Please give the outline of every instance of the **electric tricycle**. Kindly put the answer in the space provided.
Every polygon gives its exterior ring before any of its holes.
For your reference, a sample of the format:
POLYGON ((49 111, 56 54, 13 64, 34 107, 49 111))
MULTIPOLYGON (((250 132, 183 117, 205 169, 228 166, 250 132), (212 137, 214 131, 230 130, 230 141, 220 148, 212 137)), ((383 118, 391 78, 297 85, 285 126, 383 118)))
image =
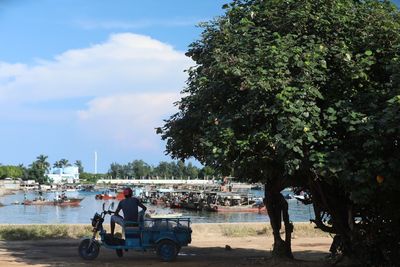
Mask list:
POLYGON ((156 218, 144 219, 144 212, 140 212, 139 222, 125 221, 123 229, 125 239, 117 238, 106 233, 106 231, 103 227, 104 218, 108 214, 110 215, 114 213, 111 209, 113 209, 113 202, 106 211, 104 202, 103 210, 100 214, 96 212, 93 218, 91 219, 93 228, 93 234, 91 238, 86 238, 82 240, 79 246, 79 255, 86 260, 94 260, 98 255, 101 247, 115 250, 118 257, 122 257, 124 251, 133 250, 138 251, 155 250, 157 254, 162 261, 171 261, 175 260, 181 248, 191 243, 191 235, 192 231, 190 227, 190 218, 156 218), (96 237, 98 232, 100 238, 96 237))

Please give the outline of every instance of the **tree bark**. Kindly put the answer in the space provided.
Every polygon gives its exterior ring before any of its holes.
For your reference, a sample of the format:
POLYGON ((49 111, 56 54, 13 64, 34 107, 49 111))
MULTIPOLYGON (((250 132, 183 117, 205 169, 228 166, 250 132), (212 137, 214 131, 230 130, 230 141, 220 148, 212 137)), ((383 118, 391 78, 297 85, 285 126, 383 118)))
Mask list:
POLYGON ((332 230, 327 232, 335 233, 338 237, 336 239, 331 246, 336 247, 335 243, 340 244, 341 252, 346 256, 350 258, 355 258, 354 252, 352 246, 352 242, 353 212, 350 203, 345 195, 341 194, 342 190, 334 185, 325 183, 319 180, 313 180, 309 183, 313 198, 314 208, 318 207, 315 211, 316 218, 315 222, 318 228, 322 229, 323 231, 332 230), (331 221, 332 227, 329 228, 323 224, 319 215, 323 208, 331 217, 331 221))
POLYGON ((279 189, 274 189, 266 184, 265 185, 265 197, 264 201, 270 218, 270 223, 273 230, 274 242, 272 254, 273 257, 282 258, 294 258, 291 250, 291 234, 293 231, 293 224, 289 220, 288 208, 288 204, 281 193, 279 189), (281 226, 281 222, 283 218, 285 229, 285 240, 282 239, 280 234, 281 226))

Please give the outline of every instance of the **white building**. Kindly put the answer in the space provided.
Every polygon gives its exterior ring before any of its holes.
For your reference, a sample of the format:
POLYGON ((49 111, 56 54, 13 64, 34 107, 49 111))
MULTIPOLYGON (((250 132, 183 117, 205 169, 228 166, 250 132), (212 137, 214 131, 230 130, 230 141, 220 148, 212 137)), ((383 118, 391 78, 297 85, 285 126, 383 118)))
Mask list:
POLYGON ((19 179, 5 178, 4 180, 0 180, 0 187, 7 190, 18 190, 20 189, 20 185, 21 183, 19 179))
POLYGON ((70 166, 71 167, 59 168, 52 168, 47 175, 55 184, 74 183, 79 183, 79 168, 70 166))

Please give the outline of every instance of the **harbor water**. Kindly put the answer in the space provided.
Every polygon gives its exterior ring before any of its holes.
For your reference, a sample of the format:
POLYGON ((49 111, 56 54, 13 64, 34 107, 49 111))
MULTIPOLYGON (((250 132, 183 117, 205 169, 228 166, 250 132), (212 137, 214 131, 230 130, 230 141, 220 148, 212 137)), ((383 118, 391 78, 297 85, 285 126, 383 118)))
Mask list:
MULTIPOLYGON (((84 192, 66 192, 68 197, 76 197, 83 198, 79 206, 74 207, 70 206, 57 206, 25 205, 17 204, 23 202, 25 197, 28 199, 33 199, 38 196, 35 192, 30 192, 26 194, 20 192, 16 194, 0 197, 0 201, 4 206, 0 207, 1 214, 0 219, 0 224, 84 224, 89 223, 95 212, 101 212, 103 203, 107 206, 114 202, 116 207, 119 200, 96 200, 94 192, 90 193, 84 192)), ((189 217, 193 223, 215 223, 238 222, 265 222, 270 220, 266 213, 232 213, 197 211, 191 211, 180 209, 172 209, 146 204, 149 212, 154 212, 158 214, 178 213, 182 213, 182 217, 189 217)), ((296 222, 308 222, 314 214, 311 205, 306 206, 294 199, 288 199, 290 220, 296 222)), ((42 194, 47 199, 54 199, 55 193, 51 192, 42 194)), ((254 190, 252 194, 262 197, 264 192, 260 190, 254 190)), ((108 215, 105 222, 110 220, 108 215)))

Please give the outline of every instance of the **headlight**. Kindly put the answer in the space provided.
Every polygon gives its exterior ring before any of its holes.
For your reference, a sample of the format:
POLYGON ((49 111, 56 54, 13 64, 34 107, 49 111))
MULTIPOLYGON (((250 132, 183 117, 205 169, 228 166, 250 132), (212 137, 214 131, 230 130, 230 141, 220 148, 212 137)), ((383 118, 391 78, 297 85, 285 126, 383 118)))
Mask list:
POLYGON ((97 222, 99 221, 102 222, 105 220, 101 217, 100 213, 99 215, 97 212, 91 220, 92 220, 92 226, 95 227, 97 222))

